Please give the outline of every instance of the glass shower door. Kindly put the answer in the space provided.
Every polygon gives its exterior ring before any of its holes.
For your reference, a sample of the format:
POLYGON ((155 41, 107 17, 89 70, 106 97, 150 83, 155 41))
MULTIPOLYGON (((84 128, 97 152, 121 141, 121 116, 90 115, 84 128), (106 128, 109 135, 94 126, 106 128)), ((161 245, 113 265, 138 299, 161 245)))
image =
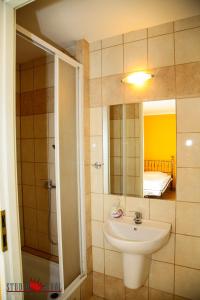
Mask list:
POLYGON ((57 209, 58 240, 59 246, 59 260, 61 287, 62 290, 69 290, 74 283, 84 277, 84 259, 83 235, 84 227, 81 221, 83 212, 81 214, 82 192, 82 185, 83 187, 82 176, 81 149, 81 135, 80 130, 81 112, 80 110, 81 106, 79 90, 79 85, 80 67, 75 66, 56 56, 55 63, 55 75, 56 79, 55 100, 55 127, 56 173, 56 187, 57 209))

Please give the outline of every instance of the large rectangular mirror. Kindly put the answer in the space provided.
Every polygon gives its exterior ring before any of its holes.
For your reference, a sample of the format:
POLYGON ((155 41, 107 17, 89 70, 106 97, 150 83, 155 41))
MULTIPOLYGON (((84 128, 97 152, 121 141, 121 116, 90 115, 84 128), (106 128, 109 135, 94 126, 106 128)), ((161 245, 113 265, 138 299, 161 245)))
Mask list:
POLYGON ((104 173, 105 193, 131 196, 176 200, 176 104, 175 100, 163 100, 161 101, 150 101, 141 103, 123 104, 104 107, 104 173))

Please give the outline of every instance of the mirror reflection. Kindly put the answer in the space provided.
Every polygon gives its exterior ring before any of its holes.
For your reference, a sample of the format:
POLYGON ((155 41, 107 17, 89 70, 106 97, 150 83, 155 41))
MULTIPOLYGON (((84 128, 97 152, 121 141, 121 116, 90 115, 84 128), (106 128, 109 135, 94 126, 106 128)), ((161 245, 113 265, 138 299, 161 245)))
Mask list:
POLYGON ((176 105, 175 100, 163 100, 161 101, 153 101, 120 105, 115 105, 104 108, 104 159, 105 163, 104 178, 106 188, 105 193, 134 196, 139 197, 147 197, 172 200, 176 199, 176 105))

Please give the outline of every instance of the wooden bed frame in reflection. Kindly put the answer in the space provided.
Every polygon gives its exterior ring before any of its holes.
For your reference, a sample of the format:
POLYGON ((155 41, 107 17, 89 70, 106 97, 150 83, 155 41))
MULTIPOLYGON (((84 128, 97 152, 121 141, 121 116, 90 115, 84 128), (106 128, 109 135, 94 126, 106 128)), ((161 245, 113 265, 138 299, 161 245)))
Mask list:
POLYGON ((174 170, 175 170, 174 165, 175 163, 174 156, 171 156, 171 160, 144 160, 144 171, 155 171, 166 173, 171 176, 172 179, 170 185, 172 191, 173 188, 174 170))

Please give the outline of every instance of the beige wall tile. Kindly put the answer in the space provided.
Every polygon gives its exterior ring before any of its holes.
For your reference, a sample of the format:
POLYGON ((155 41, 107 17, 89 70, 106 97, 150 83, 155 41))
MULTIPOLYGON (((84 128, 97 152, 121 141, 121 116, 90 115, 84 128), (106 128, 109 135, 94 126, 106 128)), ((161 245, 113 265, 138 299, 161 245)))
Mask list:
POLYGON ((116 46, 108 48, 102 50, 102 76, 106 76, 114 74, 118 74, 123 72, 123 46, 121 45, 117 45, 119 46, 116 46))
POLYGON ((44 139, 36 139, 34 140, 35 146, 35 162, 47 162, 48 158, 48 146, 47 139, 43 138, 44 139))
POLYGON ((36 184, 35 183, 35 178, 34 167, 34 163, 28 162, 23 162, 22 165, 22 180, 23 184, 32 185, 36 184))
POLYGON ((34 162, 34 140, 32 139, 21 139, 21 158, 23 162, 34 162))
POLYGON ((90 160, 91 164, 93 164, 98 161, 98 162, 102 162, 103 160, 103 155, 102 150, 103 152, 102 146, 103 148, 102 141, 102 136, 92 136, 90 140, 90 151, 91 155, 90 156, 90 160))
POLYGON ((180 132, 200 132, 200 124, 199 120, 200 110, 200 98, 191 98, 187 99, 183 99, 177 100, 177 131, 180 132))
POLYGON ((166 222, 172 224, 172 230, 174 233, 175 229, 175 203, 174 201, 170 201, 164 200, 166 201, 155 199, 151 199, 150 202, 150 219, 153 220, 161 221, 166 222))
POLYGON ((194 203, 178 202, 177 200, 176 205, 176 232, 182 234, 186 234, 196 236, 200 236, 200 217, 199 219, 200 211, 200 203, 194 203))
POLYGON ((191 63, 179 65, 176 66, 176 93, 178 98, 189 97, 196 97, 200 96, 200 87, 199 83, 200 69, 200 62, 195 62, 197 63, 191 63))
POLYGON ((120 120, 110 120, 110 137, 113 138, 121 138, 122 134, 122 121, 120 120))
POLYGON ((98 169, 97 169, 93 166, 91 166, 91 192, 94 193, 98 193, 102 194, 103 192, 103 170, 102 168, 98 169))
POLYGON ((39 250, 49 253, 48 252, 52 251, 51 250, 51 246, 50 242, 48 238, 48 235, 46 234, 41 233, 37 233, 38 235, 38 246, 39 250))
POLYGON ((171 233, 170 237, 166 245, 161 248, 160 250, 155 253, 153 253, 152 257, 155 261, 156 260, 169 263, 174 263, 174 259, 175 245, 175 234, 171 233))
POLYGON ((147 38, 147 29, 140 29, 142 30, 132 31, 124 34, 124 43, 132 42, 135 41, 147 38))
POLYGON ((174 296, 173 295, 159 290, 153 289, 150 288, 149 293, 149 300, 174 300, 174 296))
POLYGON ((22 93, 25 92, 33 90, 33 69, 31 68, 32 69, 22 70, 21 73, 21 91, 22 93))
POLYGON ((104 298, 105 293, 104 292, 105 288, 104 279, 104 274, 99 273, 95 272, 93 272, 93 294, 100 297, 104 298))
POLYGON ((33 91, 29 91, 27 92, 21 93, 20 101, 21 107, 20 106, 21 115, 23 116, 28 115, 32 115, 33 113, 33 107, 34 101, 33 103, 34 95, 33 91))
POLYGON ((103 127, 102 120, 102 109, 101 107, 99 108, 91 108, 90 111, 90 134, 91 136, 102 135, 102 125, 103 127))
POLYGON ((101 60, 102 60, 101 55, 101 50, 99 50, 97 51, 91 52, 90 55, 90 79, 101 77, 101 63, 102 65, 101 60))
POLYGON ((152 288, 156 289, 169 293, 173 293, 174 279, 174 265, 172 264, 164 263, 162 262, 152 261, 149 278, 149 286, 152 288), (162 273, 162 277, 161 275, 162 273))
POLYGON ((86 255, 87 265, 87 272, 88 274, 92 272, 93 268, 93 264, 92 253, 92 246, 88 248, 87 249, 87 254, 86 252, 87 257, 86 255))
POLYGON ((125 298, 125 289, 123 283, 121 279, 111 277, 106 275, 105 278, 105 299, 110 300, 124 300, 125 298))
POLYGON ((196 29, 184 30, 186 31, 176 32, 175 35, 175 60, 176 64, 180 64, 198 61, 200 60, 200 28, 194 28, 196 29))
POLYGON ((95 220, 99 221, 103 221, 103 194, 96 194, 92 193, 91 196, 91 203, 92 215, 92 219, 95 220))
POLYGON ((46 234, 48 234, 48 212, 44 211, 39 211, 38 209, 37 214, 37 223, 38 227, 37 225, 38 232, 46 234))
POLYGON ((35 185, 40 186, 44 186, 44 179, 47 179, 48 177, 48 164, 46 163, 36 163, 34 164, 35 170, 35 185))
POLYGON ((200 238, 189 236, 181 235, 177 234, 176 237, 176 252, 175 263, 178 265, 189 267, 193 268, 200 269, 200 255, 199 257, 200 251, 200 238))
POLYGON ((122 255, 121 253, 108 250, 105 250, 105 274, 111 276, 116 277, 122 279, 122 272, 123 274, 122 267, 122 255))
POLYGON ((157 36, 159 37, 150 38, 148 41, 148 64, 150 68, 153 68, 166 66, 170 66, 174 64, 174 41, 173 34, 166 34, 168 35, 157 36))
POLYGON ((122 175, 122 165, 121 158, 119 157, 114 157, 111 159, 110 168, 110 174, 113 175, 122 175))
POLYGON ((166 23, 156 26, 155 26, 148 28, 148 37, 158 36, 164 34, 173 33, 173 22, 168 22, 170 23, 166 23))
POLYGON ((42 114, 38 115, 34 115, 34 137, 37 138, 43 138, 48 136, 48 115, 46 114, 42 114))
POLYGON ((123 43, 123 39, 122 35, 118 35, 108 38, 102 40, 102 48, 105 48, 113 46, 119 45, 123 43))
POLYGON ((37 213, 36 209, 31 208, 27 207, 24 207, 24 228, 29 230, 36 231, 37 227, 37 221, 36 219, 37 213))
POLYGON ((198 14, 197 16, 193 16, 188 18, 180 19, 182 20, 175 21, 174 25, 175 29, 175 31, 183 30, 196 27, 200 26, 200 17, 198 14))
POLYGON ((34 186, 24 185, 22 187, 23 201, 23 205, 30 208, 36 208, 36 201, 35 188, 34 186))
POLYGON ((25 229, 24 231, 25 237, 25 244, 30 247, 35 248, 39 247, 38 246, 37 234, 36 231, 33 231, 25 229))
POLYGON ((200 183, 199 185, 200 179, 200 169, 196 168, 177 168, 177 199, 178 201, 195 202, 200 202, 200 183))
POLYGON ((34 129, 33 116, 22 116, 21 119, 21 138, 33 138, 34 134, 34 129))
POLYGON ((48 191, 44 186, 40 187, 42 186, 36 186, 36 193, 37 209, 39 210, 43 210, 47 211, 49 210, 48 191))
POLYGON ((124 71, 127 72, 131 72, 137 70, 143 70, 147 68, 147 39, 145 39, 143 40, 130 43, 124 45, 124 71))
POLYGON ((92 249, 93 255, 93 271, 101 273, 104 273, 104 249, 98 248, 97 247, 93 247, 92 249))
POLYGON ((145 198, 144 198, 126 197, 126 209, 127 215, 130 212, 138 211, 142 213, 142 217, 145 219, 149 219, 149 199, 145 198))
POLYGON ((93 282, 93 277, 91 272, 84 281, 81 286, 81 299, 85 299, 87 300, 91 299, 93 292, 93 286, 92 288, 93 282))
POLYGON ((122 140, 119 138, 114 138, 110 140, 110 155, 116 157, 118 157, 122 156, 122 140))
POLYGON ((200 167, 200 133, 178 133, 177 136, 177 167, 200 167))
POLYGON ((114 207, 120 206, 123 209, 125 209, 125 197, 121 196, 109 195, 104 195, 104 221, 106 221, 108 217, 110 217, 113 206, 114 207))
POLYGON ((140 287, 142 288, 136 289, 131 289, 125 288, 125 295, 126 295, 125 299, 128 300, 146 300, 150 299, 148 297, 149 293, 148 292, 148 287, 144 286, 140 287))
POLYGON ((42 88, 44 89, 35 90, 34 93, 33 110, 34 114, 45 114, 48 112, 52 112, 55 110, 50 106, 53 106, 53 101, 51 93, 52 93, 52 89, 50 88, 42 88))
POLYGON ((101 78, 94 78, 96 79, 91 79, 89 80, 90 88, 90 107, 102 106, 100 105, 102 105, 102 97, 101 95, 102 91, 101 86, 102 86, 101 82, 101 78))
POLYGON ((81 298, 80 292, 80 288, 77 289, 73 292, 69 298, 69 300, 80 300, 81 299, 80 296, 81 298))
POLYGON ((105 105, 109 105, 120 104, 124 102, 124 85, 121 80, 124 78, 123 74, 117 75, 116 73, 116 75, 104 77, 102 79, 102 103, 105 105))
POLYGON ((103 227, 103 222, 92 221, 92 245, 94 246, 103 248, 104 244, 103 227))
POLYGON ((34 69, 34 90, 41 89, 54 86, 54 63, 47 63, 49 64, 45 64, 38 66, 37 65, 34 69))
POLYGON ((180 296, 195 300, 198 300, 200 296, 200 270, 196 270, 182 267, 178 266, 176 266, 175 269, 175 294, 180 296))
POLYGON ((90 52, 100 50, 101 48, 101 40, 96 40, 98 41, 95 41, 89 44, 89 48, 90 52))

